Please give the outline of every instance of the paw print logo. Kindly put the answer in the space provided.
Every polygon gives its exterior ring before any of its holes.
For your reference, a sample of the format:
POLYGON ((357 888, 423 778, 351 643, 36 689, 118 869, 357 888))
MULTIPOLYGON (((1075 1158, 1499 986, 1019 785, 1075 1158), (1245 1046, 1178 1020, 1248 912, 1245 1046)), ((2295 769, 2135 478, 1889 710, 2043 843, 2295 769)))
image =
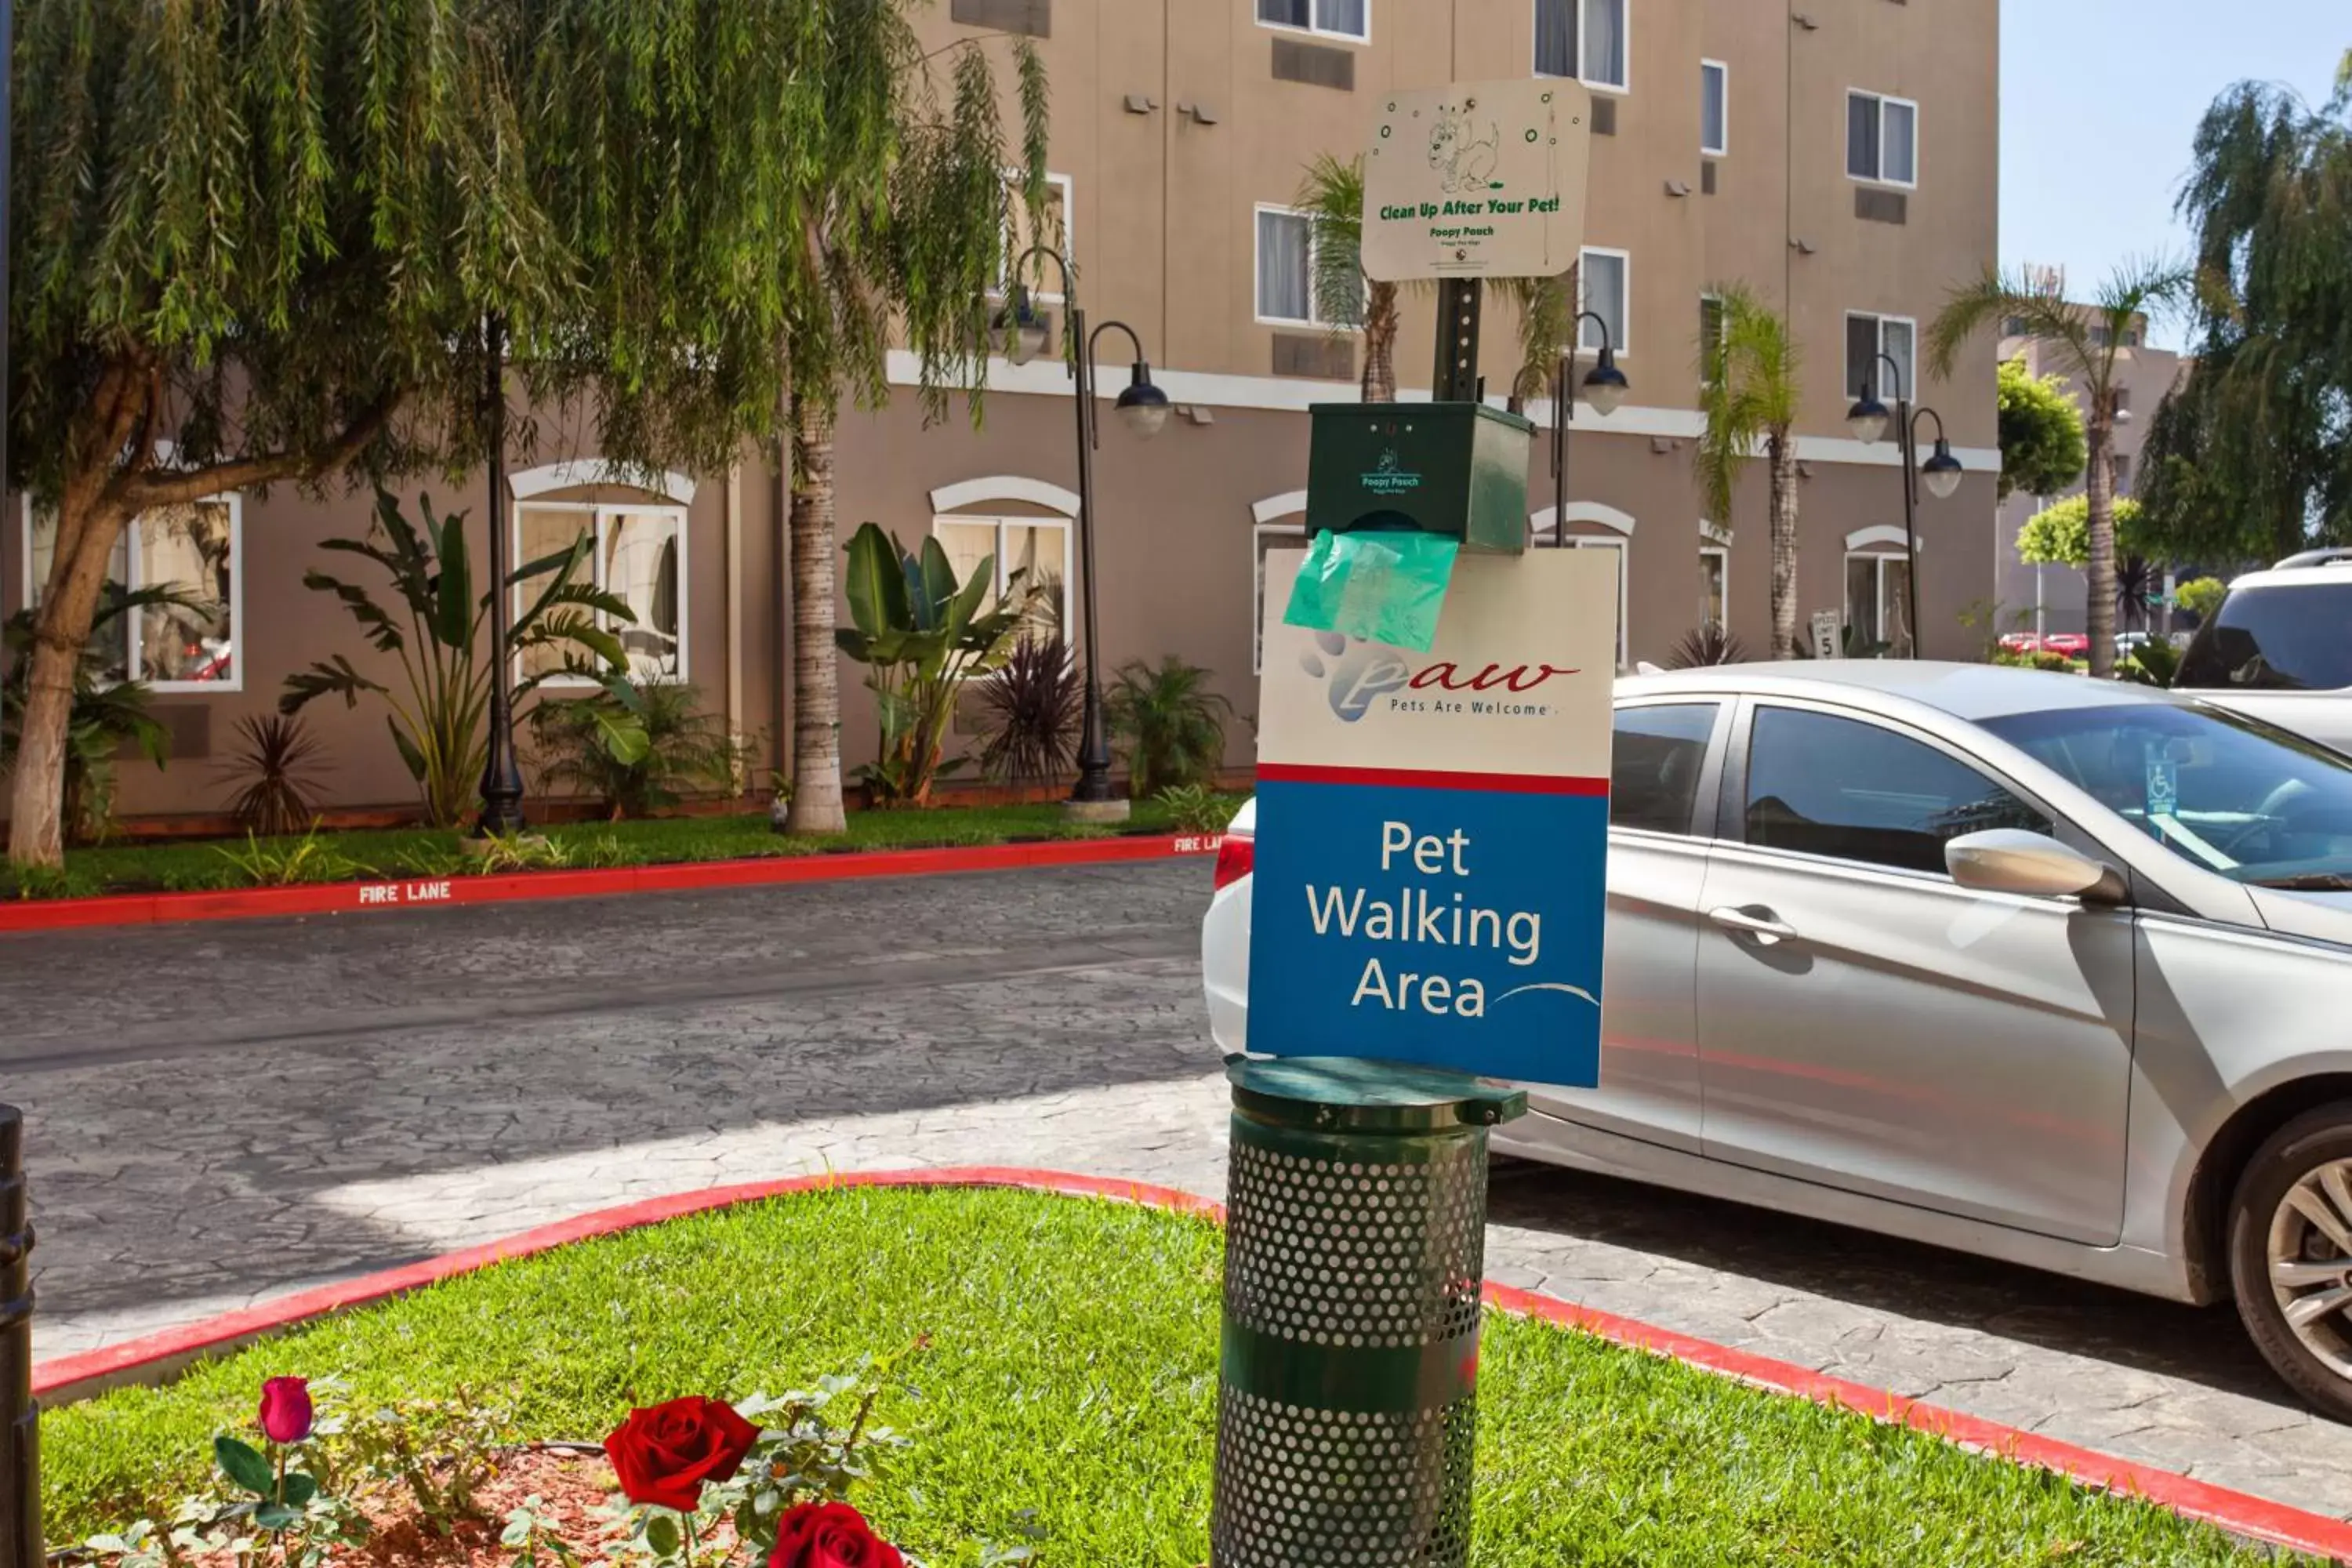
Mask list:
POLYGON ((1301 668, 1310 677, 1326 682, 1327 697, 1333 713, 1344 722, 1353 723, 1361 720, 1379 698, 1405 688, 1412 679, 1412 669, 1394 649, 1331 632, 1318 632, 1313 646, 1301 656, 1301 668))

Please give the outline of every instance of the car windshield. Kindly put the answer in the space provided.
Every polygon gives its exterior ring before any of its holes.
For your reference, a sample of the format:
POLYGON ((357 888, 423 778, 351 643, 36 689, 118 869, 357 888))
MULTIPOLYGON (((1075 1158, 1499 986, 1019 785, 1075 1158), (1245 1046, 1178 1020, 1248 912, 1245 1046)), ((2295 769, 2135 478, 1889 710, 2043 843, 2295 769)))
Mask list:
POLYGON ((2270 726, 2213 708, 2150 704, 2036 711, 1979 721, 1982 728, 2018 747, 2093 795, 2136 827, 2200 867, 2250 884, 2308 890, 2352 890, 2352 759, 2270 726))
POLYGON ((2336 690, 2352 686, 2352 581, 2249 587, 2231 592, 2211 623, 2200 631, 2185 655, 2176 685, 2186 689, 2336 690))

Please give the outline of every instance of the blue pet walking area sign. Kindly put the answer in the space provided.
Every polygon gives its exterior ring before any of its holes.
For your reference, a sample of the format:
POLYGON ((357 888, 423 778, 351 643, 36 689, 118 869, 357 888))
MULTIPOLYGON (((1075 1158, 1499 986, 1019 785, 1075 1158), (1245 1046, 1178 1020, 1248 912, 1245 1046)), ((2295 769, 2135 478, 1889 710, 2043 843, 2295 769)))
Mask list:
MULTIPOLYGON (((1250 1047, 1277 1056, 1340 1056, 1412 1063, 1532 1083, 1590 1088, 1599 1084, 1611 724, 1619 595, 1614 552, 1537 552, 1520 558, 1465 556, 1457 569, 1430 653, 1418 654, 1283 624, 1269 612, 1265 644, 1250 963, 1250 1047)), ((1268 560, 1268 584, 1289 584, 1302 556, 1280 552, 1268 560)))

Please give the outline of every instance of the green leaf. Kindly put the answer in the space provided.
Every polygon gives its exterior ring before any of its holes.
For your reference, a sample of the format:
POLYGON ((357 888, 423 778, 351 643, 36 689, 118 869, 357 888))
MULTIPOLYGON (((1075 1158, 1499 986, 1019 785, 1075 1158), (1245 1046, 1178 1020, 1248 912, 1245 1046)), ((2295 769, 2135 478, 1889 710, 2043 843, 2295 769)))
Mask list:
POLYGON ((306 1508, 318 1494, 319 1485, 317 1479, 310 1474, 296 1471, 289 1472, 284 1477, 282 1488, 282 1500, 287 1506, 296 1509, 306 1508))
POLYGON ((870 521, 860 527, 848 546, 849 566, 846 591, 853 621, 857 629, 872 637, 909 627, 912 624, 899 549, 895 541, 870 521))
POLYGON ((634 766, 646 760, 652 750, 652 739, 642 719, 625 712, 615 712, 598 704, 592 711, 593 720, 598 729, 601 745, 614 762, 625 767, 634 766))
POLYGON ((276 1531, 287 1530, 301 1521, 302 1516, 299 1510, 276 1502, 263 1502, 255 1511, 253 1517, 257 1526, 265 1531, 276 1531))
POLYGON ((220 1469, 232 1481, 247 1491, 264 1499, 275 1496, 276 1476, 268 1461, 252 1447, 236 1438, 224 1435, 215 1438, 214 1446, 215 1458, 220 1469))
MULTIPOLYGON (((945 605, 958 596, 958 586, 952 565, 936 535, 924 539, 920 558, 920 575, 924 597, 933 605, 945 605)), ((985 573, 992 572, 992 563, 983 563, 982 568, 974 572, 973 577, 980 580, 985 573)))
POLYGON ((453 513, 446 519, 438 544, 440 573, 438 598, 432 622, 436 637, 446 647, 461 649, 470 644, 475 610, 464 513, 453 513))
POLYGON ((950 644, 961 638, 972 621, 993 580, 993 556, 984 558, 975 568, 969 579, 950 598, 943 623, 950 644))
POLYGON ((387 724, 399 752, 414 779, 420 781, 425 779, 428 771, 426 761, 421 751, 403 728, 396 718, 388 717, 387 724))
POLYGON ((657 1555, 665 1559, 677 1557, 682 1543, 678 1522, 674 1515, 667 1511, 658 1511, 649 1516, 645 1528, 645 1536, 647 1543, 657 1555))

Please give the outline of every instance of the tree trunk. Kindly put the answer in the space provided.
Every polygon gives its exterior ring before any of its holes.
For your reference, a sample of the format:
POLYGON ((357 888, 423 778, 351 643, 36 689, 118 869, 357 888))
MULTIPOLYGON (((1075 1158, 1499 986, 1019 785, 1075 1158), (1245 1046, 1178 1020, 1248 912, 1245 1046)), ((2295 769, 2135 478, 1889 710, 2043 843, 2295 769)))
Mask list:
POLYGON ((846 830, 841 766, 839 669, 836 645, 836 573, 835 436, 833 411, 818 396, 793 394, 793 487, 789 524, 793 589, 793 789, 785 822, 788 833, 836 834, 846 830))
POLYGON ((8 860, 20 867, 61 868, 67 826, 65 778, 68 731, 79 660, 103 590, 107 562, 129 519, 126 510, 100 503, 91 484, 70 486, 60 504, 57 552, 36 614, 34 645, 28 656, 28 689, 18 752, 13 764, 8 860))
POLYGON ((2089 661, 2091 678, 2102 680, 2113 679, 2116 662, 2115 633, 2117 590, 2112 458, 2114 428, 2109 399, 2099 399, 2087 430, 2089 455, 2087 476, 2087 582, 2086 630, 2090 640, 2089 661))
POLYGON ((1769 439, 1772 658, 1781 660, 1796 658, 1798 629, 1798 539, 1799 499, 1794 439, 1784 433, 1776 433, 1769 439))
POLYGON ((1374 282, 1369 285, 1364 324, 1364 361, 1362 375, 1362 401, 1369 403, 1393 403, 1396 399, 1394 349, 1399 329, 1398 289, 1394 283, 1374 282))

